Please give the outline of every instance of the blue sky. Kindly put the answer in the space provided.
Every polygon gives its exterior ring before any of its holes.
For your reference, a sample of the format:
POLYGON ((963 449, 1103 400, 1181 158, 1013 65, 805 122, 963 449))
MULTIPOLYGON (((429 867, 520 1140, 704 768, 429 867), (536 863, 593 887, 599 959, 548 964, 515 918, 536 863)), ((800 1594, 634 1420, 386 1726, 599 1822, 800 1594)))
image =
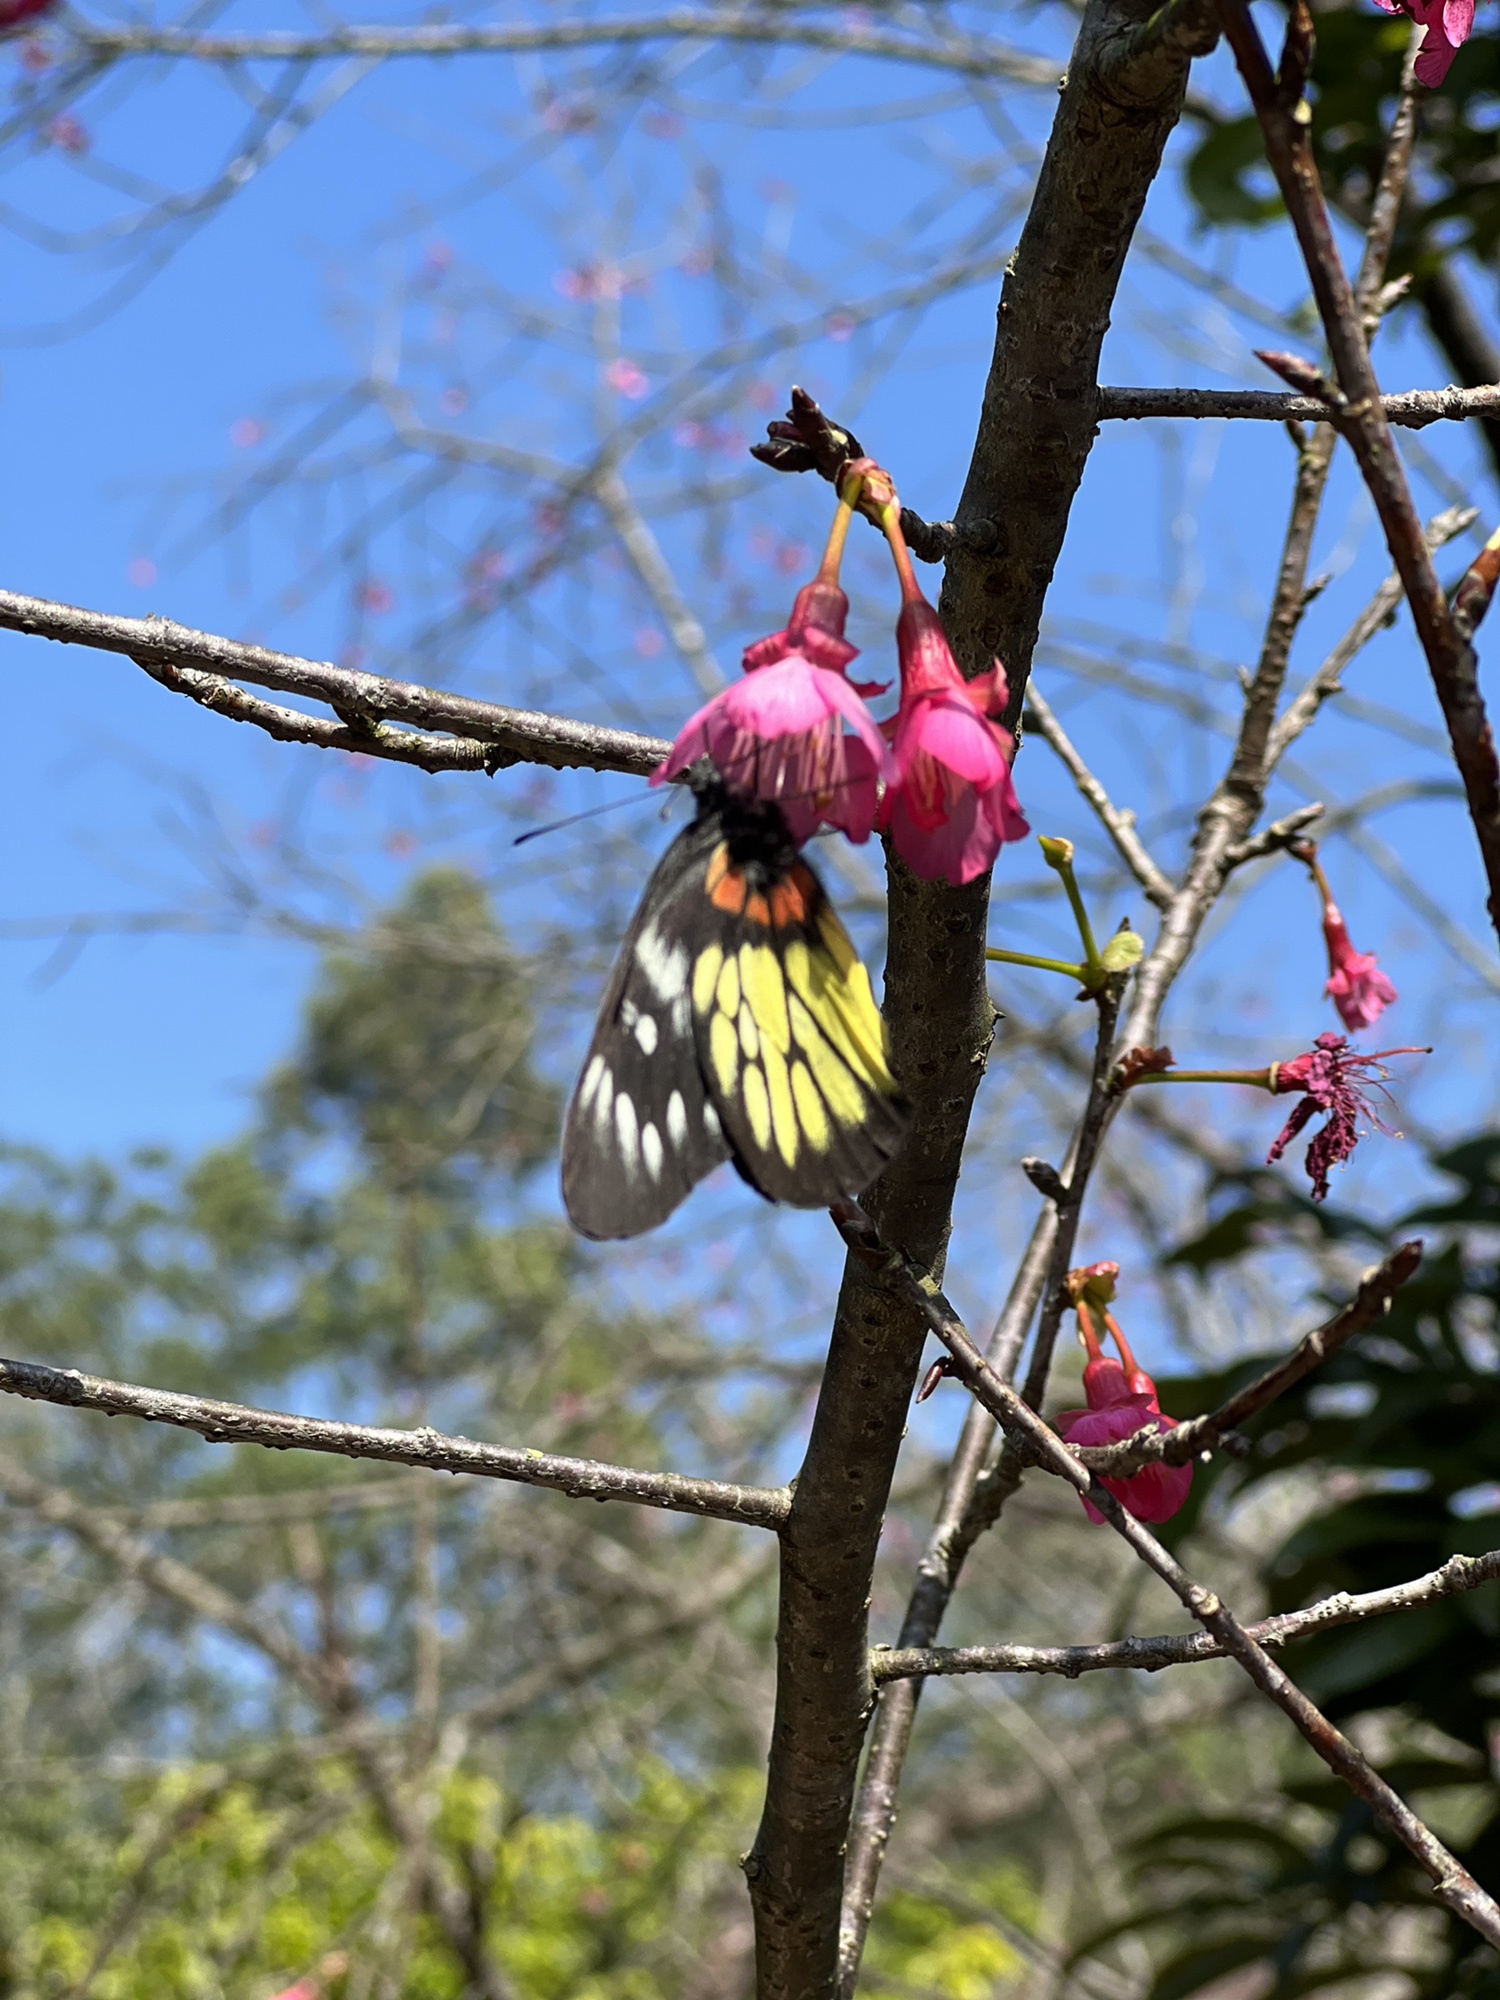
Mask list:
MULTIPOLYGON (((348 589, 321 584, 287 605, 300 554, 291 506, 201 552, 172 556, 219 495, 381 340, 383 302, 402 289, 415 326, 422 258, 449 258, 555 310, 583 214, 608 226, 618 177, 667 207, 698 164, 670 130, 603 164, 544 131, 552 179, 513 177, 484 201, 446 201, 489 160, 526 157, 533 73, 485 62, 394 66, 353 93, 193 236, 131 302, 72 337, 31 345, 16 334, 76 310, 111 279, 95 262, 14 251, 25 284, 7 293, 0 364, 0 539, 7 587, 105 609, 147 611, 321 655, 349 641, 348 589)), ((3 796, 9 938, 0 943, 0 1074, 6 1134, 74 1154, 163 1142, 190 1152, 239 1128, 254 1084, 289 1046, 315 958, 308 944, 248 926, 241 936, 195 933, 206 910, 222 920, 232 860, 306 909, 351 910, 436 853, 474 863, 497 881, 508 922, 545 927, 559 879, 576 883, 591 835, 514 853, 507 813, 532 782, 350 773, 189 708, 122 660, 0 634, 8 713, 22 746, 3 796), (174 914, 175 927, 69 944, 14 933, 31 922, 111 912, 174 914), (304 827, 352 886, 333 893, 278 875, 278 840, 289 824, 304 827)), ((1249 659, 1285 513, 1291 454, 1275 426, 1112 427, 1096 448, 1050 607, 1057 647, 1160 634, 1209 653, 1221 675, 1180 674, 1181 687, 1222 708, 1235 665, 1249 659)), ((1264 1061, 1328 1026, 1314 906, 1301 872, 1283 867, 1249 889, 1174 1003, 1168 1028, 1183 1060, 1264 1061)), ((1446 1055, 1410 1093, 1419 1124, 1466 1130, 1493 1105, 1492 992, 1440 948, 1363 860, 1339 842, 1327 857, 1358 942, 1390 959, 1404 990, 1392 1040, 1442 1033, 1446 1055)), ((858 403, 860 428, 922 512, 949 512, 968 451, 995 303, 987 278, 908 329, 902 365, 858 403)), ((901 139, 835 122, 797 137, 738 130, 728 152, 737 207, 814 262, 889 220, 888 175, 934 176, 931 151, 904 167, 901 139)), ((1175 711, 1071 675, 1043 650, 1043 685, 1111 786, 1171 858, 1186 836, 1178 801, 1211 779, 1217 751, 1175 711)), ((1106 381, 1265 381, 1248 357, 1246 323, 1137 249, 1106 350, 1106 381)), ((700 608, 723 661, 768 625, 792 581, 777 551, 818 539, 823 496, 767 475, 739 526, 753 580, 737 596, 706 571, 700 608)), ((117 158, 188 176, 226 144, 223 95, 195 78, 129 99, 100 126, 117 158)), ((1380 815, 1375 828, 1438 900, 1485 939, 1479 871, 1460 809, 1429 797, 1380 815)), ((1335 481, 1321 553, 1335 580, 1308 620, 1302 670, 1346 623, 1385 568, 1366 505, 1346 466, 1335 481)), ((422 667, 480 693, 603 714, 601 686, 491 629, 461 656, 422 667)), ((1282 231, 1230 245, 1193 237, 1170 169, 1151 200, 1147 230, 1285 310, 1305 291, 1282 231)), ((1342 719, 1313 759, 1317 783, 1343 800, 1413 771, 1442 779, 1438 752, 1342 719)), ((623 649, 640 719, 668 728, 697 695, 677 663, 559 596, 542 607, 600 650, 623 649)), ((1420 657, 1405 625, 1376 642, 1358 669, 1359 691, 1431 732, 1438 721, 1420 657)), ((801 378, 838 408, 858 389, 871 346, 836 329, 762 370, 778 387, 801 378)), ((1036 824, 1094 839, 1067 782, 1034 744, 1017 773, 1036 824)), ((476 428, 533 422, 548 378, 533 354, 491 387, 476 428)), ((998 905, 994 938, 1022 950, 1067 948, 1058 906, 1025 900, 998 905)), ((798 101, 829 112, 915 87, 897 73, 824 71, 798 101)), ((18 186, 35 208, 82 221, 104 197, 61 178, 48 159, 21 163, 18 186)), ((861 637, 876 656, 895 600, 873 548, 859 549, 861 637)), ((1382 357, 1393 387, 1444 379, 1415 329, 1396 323, 1382 357)), ((1425 432, 1421 442, 1485 508, 1491 499, 1469 440, 1425 432)), ((669 319, 666 285, 626 311, 627 338, 649 363, 669 319)), ((1411 1150, 1360 1167, 1374 1198, 1409 1183, 1411 1150)), ((548 810, 590 803, 621 784, 582 776, 551 788, 548 810)), ((409 346, 413 376, 430 387, 449 364, 424 333, 409 346)), ((1212 1116, 1268 1140, 1266 1110, 1219 1101, 1212 1116)), ((1020 975, 996 996, 1032 1008, 1056 998, 1020 975)), ((1029 853, 1003 857, 1000 888, 1041 876, 1029 853)), ((1016 104, 1022 135, 1040 130, 1046 99, 1016 104)), ((663 536, 696 582, 689 528, 663 536)), ((1045 14, 1019 24, 1039 47, 1058 43, 1045 14)), ((580 381, 572 361, 558 364, 559 409, 580 381)), ((649 810, 639 837, 646 851, 662 844, 649 810)), ((481 383, 490 358, 468 352, 462 365, 481 383)), ((707 327, 674 305, 678 332, 707 327)))

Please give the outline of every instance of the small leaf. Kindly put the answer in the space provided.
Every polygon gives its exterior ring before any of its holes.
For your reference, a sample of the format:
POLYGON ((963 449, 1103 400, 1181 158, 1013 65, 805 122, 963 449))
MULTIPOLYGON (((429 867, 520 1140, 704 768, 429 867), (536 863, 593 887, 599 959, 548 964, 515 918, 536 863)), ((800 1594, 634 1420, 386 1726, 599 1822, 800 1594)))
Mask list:
POLYGON ((1138 933, 1126 928, 1115 933, 1104 946, 1100 955, 1100 962, 1108 973, 1122 972, 1137 964, 1144 954, 1144 941, 1138 933))

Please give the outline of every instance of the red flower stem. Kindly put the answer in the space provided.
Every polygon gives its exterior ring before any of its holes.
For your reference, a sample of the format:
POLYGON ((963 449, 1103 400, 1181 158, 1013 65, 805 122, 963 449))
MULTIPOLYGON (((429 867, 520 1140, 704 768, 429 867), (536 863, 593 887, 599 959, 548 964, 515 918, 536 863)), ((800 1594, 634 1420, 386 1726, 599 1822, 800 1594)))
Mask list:
POLYGON ((986 947, 985 955, 988 960, 1052 971, 1084 984, 1088 984, 1089 970, 1087 964, 1010 951, 995 947, 986 947))
POLYGON ((1210 1082, 1239 1084, 1264 1089, 1274 1095, 1276 1064, 1257 1070, 1194 1070, 1148 1071, 1130 1080, 1126 1087, 1133 1088, 1145 1083, 1186 1082, 1210 1082))
POLYGON ((912 558, 901 526, 899 501, 893 497, 889 504, 881 510, 880 524, 888 542, 901 586, 903 603, 926 602, 915 573, 912 558))

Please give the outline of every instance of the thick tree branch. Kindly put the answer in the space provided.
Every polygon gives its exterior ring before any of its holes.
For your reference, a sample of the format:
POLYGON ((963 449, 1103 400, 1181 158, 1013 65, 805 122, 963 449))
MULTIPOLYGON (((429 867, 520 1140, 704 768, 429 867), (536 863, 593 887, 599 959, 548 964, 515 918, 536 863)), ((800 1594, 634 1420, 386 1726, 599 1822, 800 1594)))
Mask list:
POLYGON ((32 1362, 0 1360, 0 1392, 69 1407, 129 1416, 191 1430, 215 1443, 246 1443, 273 1449, 299 1449, 547 1487, 577 1498, 608 1499, 776 1530, 786 1521, 790 1499, 785 1489, 746 1487, 669 1473, 655 1473, 526 1448, 493 1445, 425 1430, 405 1431, 304 1417, 122 1383, 32 1362))
MULTIPOLYGON (((871 1665, 879 1685, 911 1677, 981 1673, 1054 1674, 1070 1679, 1098 1670, 1155 1670, 1226 1657, 1226 1646, 1206 1631, 1152 1637, 1136 1636, 1097 1645, 1038 1647, 997 1645, 944 1648, 875 1649, 871 1665)), ((1299 1611, 1267 1618, 1244 1628, 1247 1635, 1264 1647, 1277 1649, 1316 1632, 1395 1613, 1419 1609, 1500 1579, 1499 1549, 1476 1557, 1455 1555, 1436 1570, 1401 1585, 1362 1594, 1340 1592, 1299 1611)))
POLYGON ((402 730, 381 730, 382 723, 402 724, 406 731, 437 731, 460 742, 413 735, 414 752, 405 761, 450 755, 453 763, 429 768, 499 769, 520 762, 556 768, 581 767, 647 776, 671 749, 667 742, 629 732, 502 706, 299 657, 197 631, 160 617, 128 618, 0 590, 0 629, 126 655, 164 684, 234 714, 232 681, 241 681, 325 703, 342 718, 337 724, 265 703, 268 715, 240 714, 277 734, 305 724, 312 733, 294 738, 372 755, 401 755, 402 730))
MULTIPOLYGON (((1130 240, 1182 104, 1192 56, 1213 46, 1214 20, 1199 0, 1157 16, 1147 0, 1088 0, 1031 207, 1002 289, 993 357, 940 606, 963 671, 974 675, 1001 657, 1010 677, 1009 723, 1020 716, 1043 604, 1096 429, 1098 358, 1130 240), (1171 31, 1141 34, 1154 17, 1171 31)), ((780 1702, 791 1717, 794 1668, 841 1702, 842 1730, 831 1749, 826 1717, 809 1707, 772 1770, 772 1798, 783 1787, 787 1814, 772 1846, 780 1882, 758 1907, 763 2000, 822 2000, 853 1989, 899 1775, 898 1756, 885 1809, 855 1826, 841 1922, 838 1904, 857 1750, 872 1692, 863 1638, 879 1522, 863 1523, 857 1565, 826 1565, 839 1590, 819 1594, 791 1567, 782 1588, 797 1591, 809 1634, 797 1658, 784 1651, 780 1702), (826 1811, 817 1827, 791 1825, 803 1783, 815 1786, 826 1811)), ((917 1243, 935 1236, 939 1263, 968 1110, 988 1034, 982 979, 983 902, 968 891, 918 890, 892 867, 893 956, 886 998, 902 1076, 920 1105, 931 1103, 935 1138, 927 1159, 912 1148, 870 1206, 884 1235, 927 1262, 917 1243), (916 919, 922 929, 897 952, 899 929, 916 919), (962 1090, 963 1034, 966 1014, 968 1087, 962 1090)), ((852 1365, 829 1369, 821 1404, 840 1408, 828 1435, 852 1446, 856 1460, 895 1460, 922 1345, 922 1318, 850 1258, 833 1349, 852 1365)), ((866 1506, 830 1458, 819 1477, 822 1523, 808 1507, 808 1542, 866 1506)), ((793 1519, 809 1489, 799 1480, 793 1519)))

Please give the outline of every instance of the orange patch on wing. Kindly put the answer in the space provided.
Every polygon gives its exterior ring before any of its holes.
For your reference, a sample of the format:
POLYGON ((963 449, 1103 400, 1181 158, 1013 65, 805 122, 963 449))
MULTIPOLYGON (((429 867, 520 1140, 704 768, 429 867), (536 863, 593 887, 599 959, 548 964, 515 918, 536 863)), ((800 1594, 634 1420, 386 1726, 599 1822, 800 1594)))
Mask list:
POLYGON ((770 919, 778 929, 807 925, 817 896, 815 880, 803 864, 797 862, 783 880, 776 884, 770 894, 770 919))
POLYGON ((747 919, 769 928, 771 921, 771 911, 766 897, 758 892, 749 896, 745 904, 744 913, 747 919))
POLYGON ((726 848, 722 847, 716 851, 710 865, 705 881, 713 906, 727 913, 737 915, 745 908, 747 887, 743 871, 730 864, 726 848))

